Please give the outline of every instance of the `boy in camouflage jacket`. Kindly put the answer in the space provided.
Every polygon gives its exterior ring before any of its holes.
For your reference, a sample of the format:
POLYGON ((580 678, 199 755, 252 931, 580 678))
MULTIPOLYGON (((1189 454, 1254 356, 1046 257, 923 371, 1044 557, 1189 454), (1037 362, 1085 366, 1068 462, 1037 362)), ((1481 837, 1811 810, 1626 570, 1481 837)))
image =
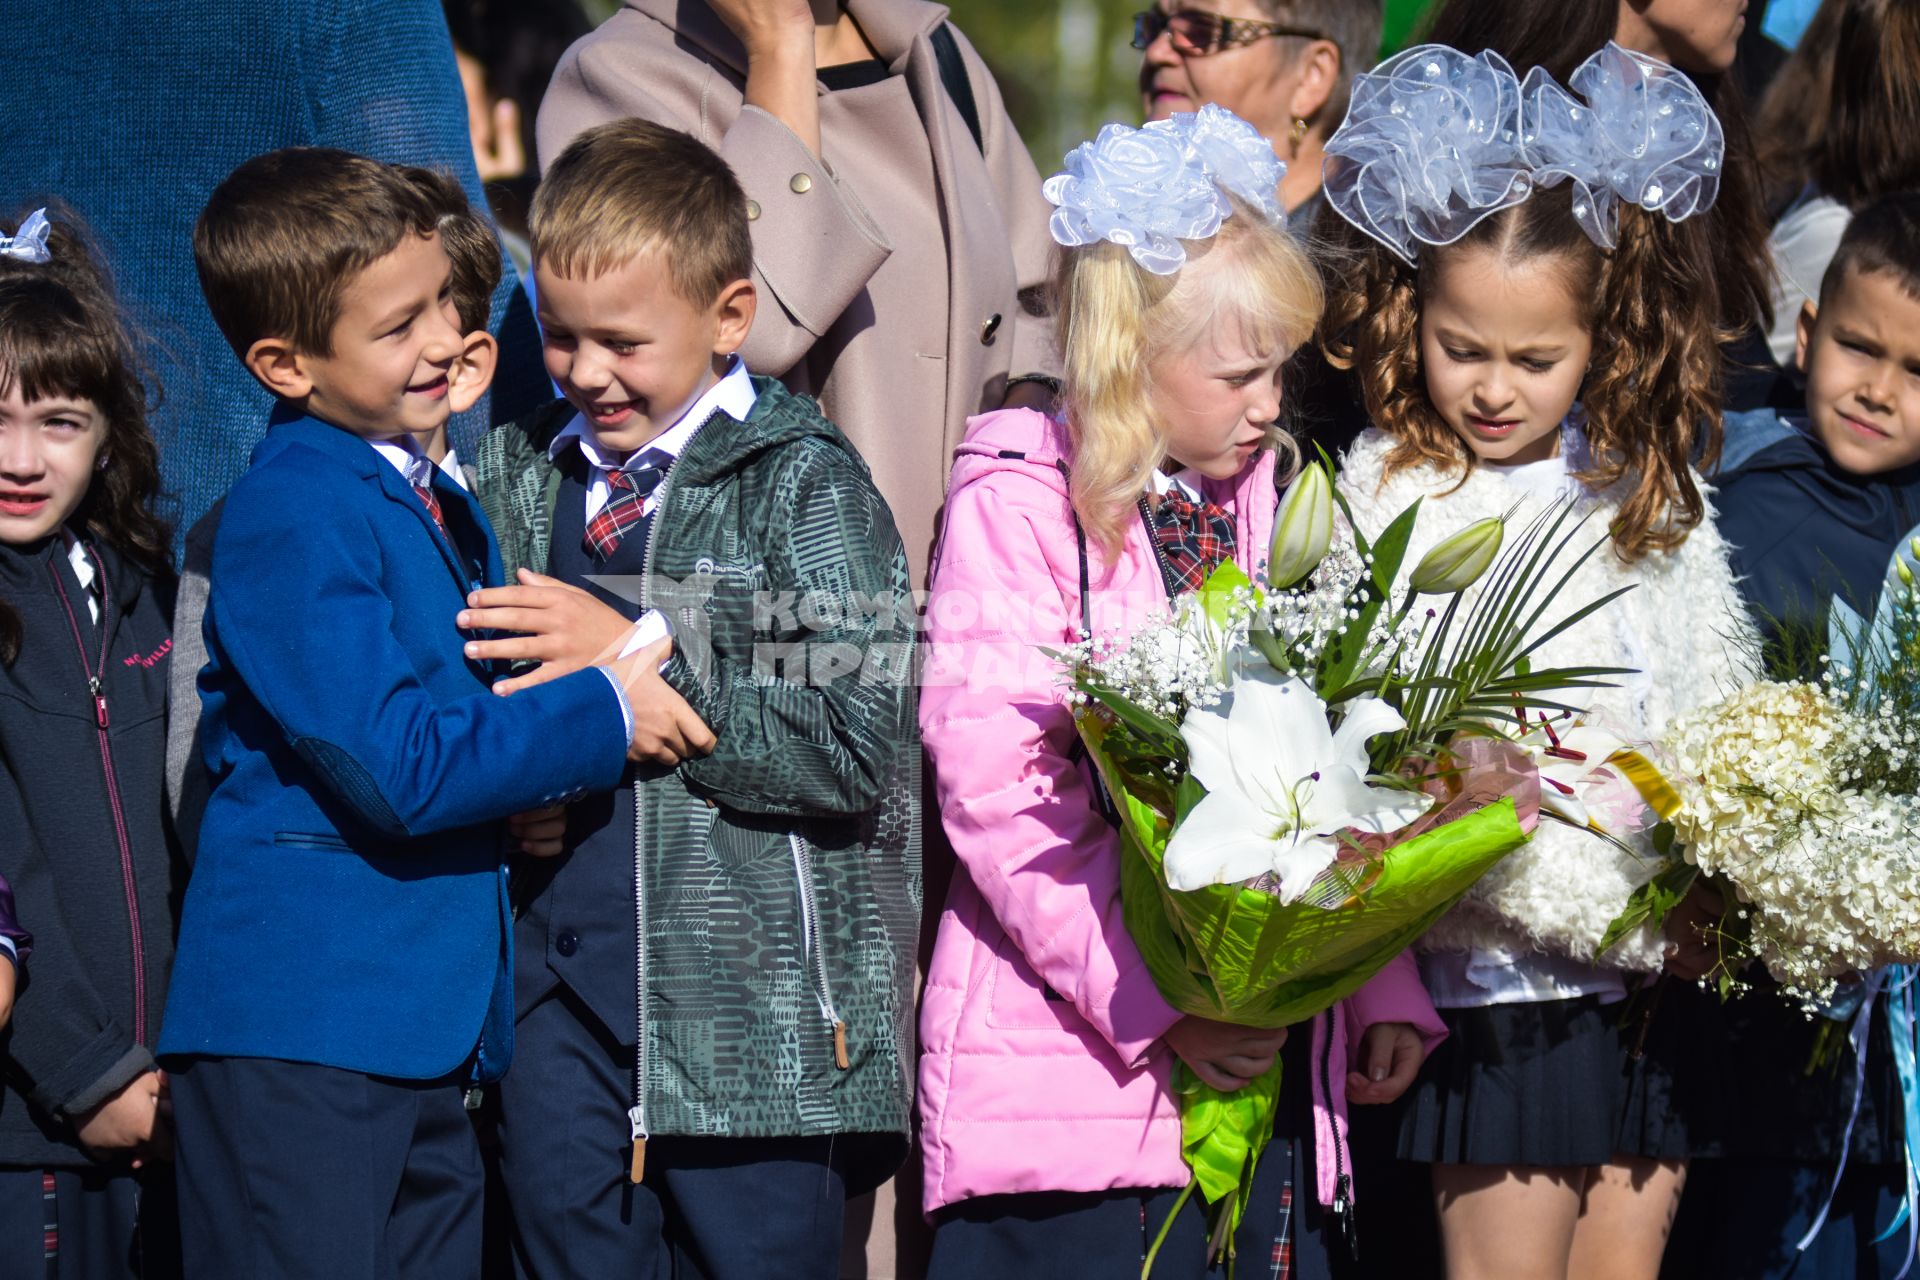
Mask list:
POLYGON ((809 399, 747 372, 737 356, 756 302, 745 197, 722 159, 686 134, 630 119, 583 133, 549 169, 533 211, 533 256, 548 369, 568 398, 487 435, 477 455, 479 497, 520 586, 477 593, 466 622, 524 634, 479 644, 475 654, 543 662, 506 690, 591 659, 603 645, 652 646, 661 659, 654 702, 636 712, 636 741, 656 741, 655 763, 632 766, 616 794, 573 798, 558 843, 528 839, 515 877, 517 1061, 501 1088, 501 1159, 520 1275, 648 1275, 668 1257, 712 1275, 837 1275, 842 1201, 888 1177, 905 1153, 912 1074, 913 961, 920 910, 918 745, 911 681, 914 618, 907 564, 889 511, 852 446, 809 399))

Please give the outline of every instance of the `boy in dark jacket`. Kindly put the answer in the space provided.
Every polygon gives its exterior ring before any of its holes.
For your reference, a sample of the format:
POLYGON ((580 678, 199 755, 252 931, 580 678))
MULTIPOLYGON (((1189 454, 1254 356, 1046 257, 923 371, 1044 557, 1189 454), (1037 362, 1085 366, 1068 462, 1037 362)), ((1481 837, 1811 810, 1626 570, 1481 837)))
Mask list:
POLYGON ((1808 658, 1824 651, 1830 600, 1840 599, 1861 617, 1872 617, 1894 551, 1920 523, 1920 194, 1887 196, 1855 215, 1824 277, 1819 302, 1806 304, 1800 317, 1797 362, 1808 378, 1805 415, 1774 415, 1770 410, 1729 416, 1716 509, 1743 591, 1763 627, 1819 638, 1808 658))
POLYGON ((518 1060, 501 1087, 501 1154, 522 1276, 648 1275, 687 1270, 714 1276, 837 1276, 843 1200, 884 1180, 904 1155, 911 1073, 912 968, 921 898, 916 817, 918 750, 909 681, 913 616, 907 565, 890 513, 853 448, 811 401, 747 371, 737 357, 755 308, 748 202, 724 160, 688 135, 632 119, 586 131, 550 166, 533 206, 532 248, 548 370, 567 398, 484 438, 478 457, 480 498, 525 586, 478 594, 461 624, 534 633, 475 647, 481 656, 544 660, 519 688, 613 648, 670 635, 663 675, 717 740, 709 756, 630 770, 618 789, 573 805, 564 856, 518 870, 518 1060))
MULTIPOLYGON (((1807 303, 1799 319, 1797 362, 1808 378, 1805 414, 1762 412, 1729 415, 1715 507, 1748 606, 1779 649, 1770 666, 1793 664, 1804 677, 1818 677, 1838 605, 1861 618, 1873 618, 1896 554, 1920 526, 1920 195, 1883 198, 1855 215, 1824 277, 1818 304, 1807 303)), ((1881 1234, 1902 1200, 1905 1170, 1895 1075, 1884 1004, 1872 1016, 1862 1070, 1808 1072, 1823 1039, 1845 1025, 1805 1017, 1792 1002, 1759 992, 1735 1002, 1689 998, 1693 1035, 1734 1067, 1715 1080, 1718 1131, 1696 1136, 1686 1195, 1667 1256, 1680 1273, 1761 1277, 1894 1273, 1907 1238, 1881 1234), (1809 1247, 1796 1245, 1832 1195, 1826 1222, 1809 1247), (1834 1196, 1835 1168, 1842 1163, 1847 1177, 1834 1196)), ((1702 928, 1718 920, 1726 905, 1708 889, 1696 888, 1667 924, 1679 973, 1691 979, 1716 965, 1718 946, 1702 928)))
POLYGON ((465 1105, 468 1086, 503 1072, 512 1050, 511 965, 501 819, 612 785, 653 714, 646 691, 664 688, 652 671, 585 670, 509 702, 488 692, 493 670, 467 655, 451 621, 467 592, 501 580, 497 545, 474 500, 428 458, 421 444, 445 424, 463 344, 435 202, 403 170, 342 152, 299 148, 249 160, 215 190, 195 232, 195 259, 211 311, 244 365, 279 401, 267 436, 227 498, 215 539, 205 624, 202 737, 210 781, 159 1048, 172 1073, 185 1264, 192 1276, 474 1276, 480 1269, 481 1164, 465 1105))

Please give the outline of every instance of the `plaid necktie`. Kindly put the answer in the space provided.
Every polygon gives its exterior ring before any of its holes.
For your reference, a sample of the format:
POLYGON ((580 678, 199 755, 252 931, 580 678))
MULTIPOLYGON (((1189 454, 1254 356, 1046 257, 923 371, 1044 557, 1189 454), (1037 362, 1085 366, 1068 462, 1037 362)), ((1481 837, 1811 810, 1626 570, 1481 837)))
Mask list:
POLYGON ((629 462, 625 468, 605 473, 610 492, 608 502, 588 524, 584 539, 585 549, 603 562, 611 557, 628 531, 640 523, 645 515, 646 502, 663 480, 673 460, 672 455, 660 450, 648 450, 629 462))
POLYGON ((424 505, 440 532, 451 541, 451 537, 440 502, 428 484, 412 483, 411 487, 424 505))
POLYGON ((1211 503, 1196 504, 1177 489, 1170 489, 1161 499, 1154 513, 1154 532, 1164 559, 1173 574, 1175 592, 1191 591, 1200 587, 1214 570, 1234 557, 1236 536, 1233 518, 1220 507, 1211 503))

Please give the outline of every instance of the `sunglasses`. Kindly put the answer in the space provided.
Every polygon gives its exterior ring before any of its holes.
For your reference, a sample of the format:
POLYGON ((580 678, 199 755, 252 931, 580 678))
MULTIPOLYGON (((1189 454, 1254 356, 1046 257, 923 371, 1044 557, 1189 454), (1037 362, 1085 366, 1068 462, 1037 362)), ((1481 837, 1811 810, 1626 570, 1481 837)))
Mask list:
POLYGON ((1243 47, 1271 37, 1290 37, 1316 40, 1325 38, 1321 33, 1271 22, 1229 18, 1203 10, 1180 10, 1170 14, 1156 9, 1135 14, 1132 48, 1144 52, 1162 32, 1170 32, 1174 51, 1187 57, 1212 55, 1226 49, 1243 47))

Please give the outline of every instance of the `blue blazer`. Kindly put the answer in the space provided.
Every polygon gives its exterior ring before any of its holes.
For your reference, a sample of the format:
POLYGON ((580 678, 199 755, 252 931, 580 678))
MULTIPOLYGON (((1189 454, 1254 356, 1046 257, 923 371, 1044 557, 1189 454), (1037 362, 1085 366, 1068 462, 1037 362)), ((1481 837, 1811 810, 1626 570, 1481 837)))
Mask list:
POLYGON ((463 546, 448 543, 407 481, 365 441, 316 419, 276 421, 228 498, 214 547, 205 632, 209 660, 199 679, 204 712, 203 746, 212 787, 199 836, 158 1053, 296 1060, 398 1078, 433 1079, 461 1070, 478 1048, 478 1078, 504 1071, 511 1049, 511 951, 500 818, 617 785, 628 740, 619 694, 601 671, 586 670, 504 699, 488 691, 493 671, 466 658, 455 618, 472 586, 501 582, 498 547, 476 500, 440 477, 434 490, 463 546))

